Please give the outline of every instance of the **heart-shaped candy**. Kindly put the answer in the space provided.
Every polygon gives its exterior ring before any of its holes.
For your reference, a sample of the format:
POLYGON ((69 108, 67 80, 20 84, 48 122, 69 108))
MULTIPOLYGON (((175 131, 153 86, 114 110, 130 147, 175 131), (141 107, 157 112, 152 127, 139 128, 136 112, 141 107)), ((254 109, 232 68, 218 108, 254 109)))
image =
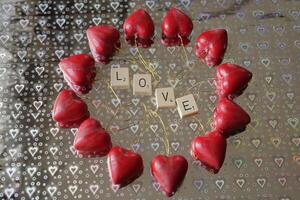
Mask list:
POLYGON ((216 131, 211 131, 213 132, 208 133, 204 136, 198 136, 194 138, 191 144, 191 154, 194 159, 200 161, 202 166, 212 173, 218 173, 218 172, 222 166, 223 163, 225 158, 227 142, 226 144, 226 138, 216 131))
POLYGON ((120 35, 118 30, 112 26, 110 25, 103 25, 99 26, 94 26, 87 29, 87 35, 89 46, 94 58, 96 61, 101 63, 106 64, 110 61, 111 58, 120 47, 120 35))
POLYGON ((250 122, 250 116, 238 105, 231 100, 226 98, 220 98, 214 112, 214 120, 213 129, 219 131, 223 136, 228 137, 237 133, 244 131, 246 127, 250 122))
POLYGON ((88 93, 91 89, 92 88, 92 84, 96 75, 96 71, 94 59, 89 55, 87 54, 80 54, 72 56, 62 59, 59 64, 59 66, 63 74, 66 81, 73 91, 79 94, 84 94, 88 93))
POLYGON ((58 95, 54 103, 54 105, 52 111, 52 117, 54 121, 58 122, 58 126, 62 128, 72 128, 79 127, 79 126, 83 121, 89 117, 89 113, 88 108, 84 101, 76 95, 74 91, 70 90, 62 90, 58 95))
POLYGON ((82 122, 76 134, 73 145, 75 149, 78 153, 79 154, 86 156, 104 156, 108 153, 112 146, 110 135, 106 132, 106 130, 102 128, 101 124, 96 120, 92 118, 89 118, 82 122))
POLYGON ((155 26, 154 28, 154 23, 150 15, 143 9, 138 9, 129 16, 125 21, 123 27, 126 41, 131 45, 135 45, 135 44, 140 47, 144 47, 145 48, 150 46, 153 42, 152 38, 154 34, 155 26))
POLYGON ((168 197, 173 196, 183 181, 185 177, 186 173, 188 169, 188 162, 183 156, 177 155, 170 156, 170 157, 162 155, 157 155, 159 156, 154 157, 151 162, 151 173, 155 180, 160 184, 160 188, 163 193, 168 197))
POLYGON ((196 40, 195 51, 196 56, 203 62, 207 65, 210 66, 215 66, 221 63, 223 59, 227 46, 227 41, 228 39, 226 30, 222 29, 213 29, 215 30, 210 30, 202 33, 198 36, 196 40))
POLYGON ((138 154, 132 151, 124 149, 118 146, 114 146, 110 151, 108 155, 107 161, 109 173, 113 185, 115 185, 121 187, 125 186, 129 184, 139 177, 140 177, 143 172, 143 162, 142 157, 138 154))
POLYGON ((252 77, 252 73, 246 69, 234 64, 226 63, 217 67, 216 79, 215 80, 217 94, 221 97, 226 97, 230 96, 232 98, 241 95, 246 88, 247 88, 248 84, 252 77))
POLYGON ((161 41, 163 45, 167 46, 171 46, 178 45, 178 46, 182 45, 186 45, 190 42, 189 37, 193 29, 193 25, 192 21, 189 16, 188 16, 180 10, 175 8, 171 8, 167 13, 163 20, 161 25, 162 31, 162 39, 161 41))

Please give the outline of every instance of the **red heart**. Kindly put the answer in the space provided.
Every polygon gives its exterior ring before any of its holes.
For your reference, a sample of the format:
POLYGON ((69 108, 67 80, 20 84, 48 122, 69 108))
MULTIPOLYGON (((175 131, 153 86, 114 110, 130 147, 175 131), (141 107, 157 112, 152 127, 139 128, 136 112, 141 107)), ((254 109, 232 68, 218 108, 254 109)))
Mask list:
POLYGON ((188 163, 186 159, 182 156, 178 155, 169 156, 159 155, 152 159, 151 164, 151 171, 152 175, 160 185, 160 188, 164 194, 168 197, 173 196, 178 188, 184 180, 186 173, 188 169, 188 163))
POLYGON ((89 44, 89 46, 94 57, 96 61, 101 63, 106 64, 110 61, 111 58, 120 47, 120 35, 118 30, 112 26, 108 25, 100 25, 102 26, 97 26, 91 27, 87 29, 87 36, 89 44))
POLYGON ((59 66, 63 74, 66 81, 73 91, 77 93, 82 94, 88 93, 91 89, 92 88, 92 84, 96 75, 96 71, 94 59, 90 56, 87 54, 81 54, 77 55, 71 56, 60 61, 59 66))
POLYGON ((226 30, 222 29, 213 29, 215 30, 210 30, 202 33, 197 37, 196 41, 195 52, 196 56, 200 58, 206 65, 211 66, 215 66, 221 63, 223 59, 227 46, 227 41, 228 39, 226 30))
POLYGON ((208 170, 213 173, 218 173, 218 172, 222 166, 223 163, 225 158, 227 142, 226 143, 226 138, 216 131, 211 131, 213 132, 208 133, 204 136, 199 136, 194 138, 191 145, 191 154, 194 159, 200 161, 202 166, 206 168, 208 170))
POLYGON ((214 112, 214 130, 216 130, 220 132, 226 137, 228 137, 237 133, 244 131, 246 127, 246 125, 250 123, 250 116, 238 105, 231 100, 226 98, 221 98, 218 103, 216 108, 214 112))
POLYGON ((76 134, 73 145, 79 154, 87 156, 103 156, 107 154, 111 148, 112 146, 110 135, 103 129, 100 123, 96 120, 92 118, 89 118, 82 122, 76 134))
POLYGON ((190 41, 188 38, 190 35, 193 29, 193 25, 192 21, 189 16, 188 16, 180 10, 175 8, 171 8, 167 13, 163 20, 162 25, 161 23, 162 33, 162 44, 166 46, 183 45, 187 45, 190 41))
POLYGON ((53 120, 57 122, 59 127, 64 128, 78 127, 83 121, 89 117, 89 113, 88 108, 84 101, 83 101, 71 90, 62 90, 58 95, 54 103, 52 114, 53 120))
POLYGON ((217 94, 221 97, 225 97, 230 95, 231 97, 235 97, 241 95, 246 88, 247 88, 248 84, 252 77, 252 73, 244 68, 234 64, 233 64, 226 63, 219 66, 218 65, 216 76, 216 86, 217 94))
POLYGON ((139 154, 135 153, 132 151, 124 149, 118 146, 114 146, 110 151, 108 155, 107 161, 109 173, 113 185, 115 185, 121 187, 125 186, 129 184, 139 177, 140 177, 143 172, 143 162, 142 158, 139 154))
POLYGON ((129 16, 125 21, 123 27, 126 41, 130 44, 133 45, 137 44, 140 47, 149 47, 153 42, 152 38, 154 34, 155 26, 154 28, 154 23, 150 15, 143 9, 138 9, 129 16))

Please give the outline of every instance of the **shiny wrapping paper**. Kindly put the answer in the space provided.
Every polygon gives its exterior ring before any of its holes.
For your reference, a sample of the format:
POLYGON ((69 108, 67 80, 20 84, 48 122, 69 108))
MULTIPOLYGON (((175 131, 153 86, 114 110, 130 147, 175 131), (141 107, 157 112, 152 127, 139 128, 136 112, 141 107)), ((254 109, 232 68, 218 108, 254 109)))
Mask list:
POLYGON ((159 1, 155 0, 137 1, 120 0, 112 1, 101 0, 65 1, 36 1, 0 0, 0 7, 0 156, 0 199, 164 199, 162 193, 157 191, 159 186, 152 180, 149 167, 151 159, 158 154, 165 154, 168 148, 171 154, 182 154, 189 160, 189 169, 183 184, 172 199, 299 199, 300 191, 300 143, 299 126, 300 108, 299 104, 300 66, 300 1, 260 0, 253 1, 243 0, 223 0, 211 1, 205 0, 159 1), (82 96, 88 105, 92 116, 100 120, 111 134, 113 143, 136 151, 142 155, 145 167, 143 175, 132 184, 117 191, 111 188, 105 158, 80 158, 71 147, 77 129, 57 129, 51 117, 52 104, 59 91, 68 87, 58 67, 58 63, 61 58, 82 52, 89 53, 85 30, 91 25, 112 24, 122 32, 123 21, 132 11, 139 8, 145 8, 154 19, 156 30, 155 41, 151 48, 139 49, 127 45, 122 34, 121 50, 108 65, 98 65, 96 82, 93 89, 89 94, 82 96), (227 155, 221 171, 214 176, 194 163, 189 153, 190 143, 193 137, 203 134, 210 129, 211 117, 217 98, 214 92, 213 80, 215 69, 207 67, 196 59, 192 48, 196 37, 201 32, 211 28, 225 28, 228 32, 228 47, 224 61, 238 64, 253 72, 253 79, 246 91, 236 100, 251 116, 252 121, 246 131, 228 140, 227 155), (176 109, 160 109, 153 118, 150 113, 155 110, 154 91, 152 97, 143 97, 133 96, 132 89, 112 91, 109 85, 111 67, 129 67, 131 80, 134 73, 147 72, 140 60, 140 54, 162 80, 153 82, 153 88, 173 86, 177 97, 193 93, 199 108, 199 114, 181 120, 176 109), (167 48, 161 45, 160 40, 161 33, 160 24, 167 9, 173 6, 180 8, 193 19, 194 27, 190 43, 184 50, 181 46, 167 48))

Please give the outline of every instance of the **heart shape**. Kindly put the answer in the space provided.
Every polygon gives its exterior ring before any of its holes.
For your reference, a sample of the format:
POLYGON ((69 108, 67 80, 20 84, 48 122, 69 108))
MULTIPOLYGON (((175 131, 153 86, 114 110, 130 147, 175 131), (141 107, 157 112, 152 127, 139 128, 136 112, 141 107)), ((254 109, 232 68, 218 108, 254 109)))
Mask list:
POLYGON ((118 30, 112 26, 110 25, 102 25, 100 26, 94 26, 87 29, 86 34, 87 32, 88 43, 94 58, 97 62, 104 64, 107 64, 111 59, 111 58, 120 47, 121 46, 120 39, 120 35, 118 30))
POLYGON ((84 94, 88 93, 91 89, 92 88, 92 84, 96 75, 96 71, 94 59, 90 56, 87 54, 79 54, 77 55, 71 56, 67 58, 62 59, 59 64, 59 66, 62 72, 63 72, 64 78, 73 91, 79 94, 84 94))
POLYGON ((112 146, 110 135, 106 132, 106 130, 102 128, 101 124, 96 120, 92 118, 89 118, 82 122, 76 134, 73 145, 75 149, 78 153, 79 154, 86 156, 104 156, 108 153, 112 146))
POLYGON ((193 24, 191 18, 185 14, 185 13, 180 10, 175 8, 171 8, 167 13, 163 20, 161 25, 162 31, 162 39, 161 41, 163 45, 168 46, 172 46, 179 45, 177 46, 183 45, 187 45, 190 41, 188 37, 189 37, 193 29, 193 24))
POLYGON ((108 155, 107 161, 109 173, 113 185, 115 185, 121 187, 125 186, 129 184, 139 177, 140 177, 143 172, 143 162, 142 157, 138 154, 132 151, 124 149, 118 146, 114 146, 110 151, 108 155))
POLYGON ((159 155, 155 157, 154 157, 151 162, 151 174, 160 185, 160 188, 163 193, 168 197, 170 197, 174 195, 176 191, 183 181, 185 177, 186 173, 188 169, 188 163, 186 159, 182 156, 180 155, 175 155, 168 157, 169 156, 159 155))
POLYGON ((226 143, 226 138, 216 131, 211 131, 213 132, 208 133, 204 136, 199 136, 194 138, 191 144, 191 154, 194 159, 200 161, 202 166, 209 171, 213 173, 218 173, 218 172, 222 166, 223 163, 225 158, 227 142, 226 143))
POLYGON ((214 130, 216 130, 226 137, 228 137, 237 133, 244 131, 247 125, 248 124, 249 124, 251 120, 249 115, 238 105, 231 100, 226 98, 221 98, 218 102, 217 106, 214 112, 214 125, 213 123, 214 130))
POLYGON ((236 97, 242 94, 245 89, 247 88, 248 84, 252 77, 252 73, 246 69, 234 64, 226 63, 219 66, 218 66, 215 80, 216 90, 219 97, 226 97, 230 96, 231 98, 236 97))
POLYGON ((152 38, 154 35, 154 29, 155 31, 154 23, 150 15, 143 9, 138 9, 129 16, 124 22, 124 23, 123 27, 126 41, 131 45, 135 45, 135 44, 139 47, 150 47, 153 42, 152 38))
POLYGON ((195 53, 198 58, 204 63, 209 66, 215 66, 221 63, 223 59, 227 46, 227 42, 228 38, 227 35, 227 31, 224 29, 214 29, 202 33, 198 36, 196 40, 195 53))
POLYGON ((86 104, 81 98, 76 95, 74 91, 70 90, 62 90, 58 95, 54 103, 54 105, 52 111, 52 117, 54 121, 58 122, 58 126, 61 128, 77 128, 83 121, 89 117, 89 113, 88 108, 86 104))

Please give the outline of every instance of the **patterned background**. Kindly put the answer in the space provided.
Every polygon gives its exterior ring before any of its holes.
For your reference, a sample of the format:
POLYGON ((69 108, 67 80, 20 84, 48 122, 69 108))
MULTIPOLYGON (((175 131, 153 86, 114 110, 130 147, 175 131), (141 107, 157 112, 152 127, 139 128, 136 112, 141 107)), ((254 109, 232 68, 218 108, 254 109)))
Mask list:
POLYGON ((164 199, 163 195, 157 191, 157 183, 153 182, 149 170, 150 160, 159 153, 165 153, 163 125, 156 119, 150 118, 144 108, 155 110, 154 98, 132 96, 132 89, 113 92, 108 86, 110 68, 120 66, 130 68, 130 76, 145 70, 138 57, 139 52, 163 78, 155 87, 173 86, 177 97, 191 93, 195 95, 200 112, 195 116, 181 120, 176 109, 163 109, 158 112, 162 118, 168 134, 171 154, 183 154, 189 160, 189 169, 183 185, 172 199, 299 199, 300 173, 300 147, 299 120, 300 108, 299 104, 300 92, 300 1, 260 0, 223 0, 211 1, 205 0, 193 1, 189 0, 173 1, 143 0, 133 1, 123 0, 115 1, 99 0, 67 1, 59 0, 38 1, 0 0, 0 7, 0 154, 0 199, 164 199), (67 87, 58 68, 58 63, 61 58, 81 52, 89 52, 85 32, 90 25, 113 24, 122 32, 122 24, 127 15, 137 8, 146 8, 155 21, 156 30, 155 43, 151 48, 138 50, 129 46, 122 40, 122 49, 110 64, 98 67, 97 80, 93 90, 83 97, 86 101, 93 116, 100 120, 111 133, 114 144, 135 150, 143 156, 145 168, 143 175, 129 186, 117 191, 111 188, 105 158, 79 158, 71 147, 77 129, 56 129, 50 113, 53 102, 58 92, 67 87), (210 174, 193 162, 189 154, 189 149, 192 138, 209 130, 212 113, 217 99, 214 93, 213 80, 215 70, 205 66, 195 58, 192 48, 196 36, 201 32, 210 28, 226 28, 229 36, 229 45, 224 62, 233 62, 243 66, 253 72, 254 78, 245 93, 237 100, 251 116, 252 120, 246 131, 230 139, 224 166, 218 175, 210 174), (192 17, 194 25, 191 43, 186 49, 190 67, 186 67, 184 52, 181 47, 164 48, 160 43, 160 23, 165 12, 171 5, 182 9, 192 17), (178 82, 175 77, 182 71, 186 75, 178 82))

